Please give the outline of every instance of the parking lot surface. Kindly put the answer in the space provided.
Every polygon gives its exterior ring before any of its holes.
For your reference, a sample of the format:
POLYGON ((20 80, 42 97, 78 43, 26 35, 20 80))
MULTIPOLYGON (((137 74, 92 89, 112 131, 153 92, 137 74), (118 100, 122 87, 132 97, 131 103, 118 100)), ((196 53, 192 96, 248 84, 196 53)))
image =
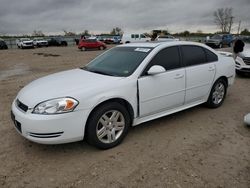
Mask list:
POLYGON ((80 142, 60 145, 42 145, 30 142, 19 135, 14 128, 10 115, 11 104, 20 89, 33 80, 52 73, 83 66, 103 51, 80 51, 75 47, 51 47, 44 48, 21 50, 17 49, 0 51, 0 187, 23 187, 27 188, 40 187, 131 187, 214 187, 218 188, 227 187, 247 188, 250 184, 250 129, 243 125, 243 116, 250 112, 250 78, 236 77, 235 83, 228 91, 226 99, 221 107, 216 109, 209 109, 201 105, 196 107, 131 128, 127 136, 121 145, 109 150, 98 150, 84 142, 80 142))

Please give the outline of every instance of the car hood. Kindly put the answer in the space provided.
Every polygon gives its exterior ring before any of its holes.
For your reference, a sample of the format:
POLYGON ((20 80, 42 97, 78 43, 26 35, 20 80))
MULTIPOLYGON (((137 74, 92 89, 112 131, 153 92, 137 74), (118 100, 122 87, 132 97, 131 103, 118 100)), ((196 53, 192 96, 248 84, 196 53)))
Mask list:
POLYGON ((26 40, 28 41, 21 41, 24 43, 32 43, 34 41, 30 40, 26 40))
POLYGON ((243 52, 240 53, 240 56, 243 57, 250 57, 250 44, 245 44, 243 52))
POLYGON ((17 98, 24 104, 29 106, 29 108, 33 108, 39 103, 51 99, 62 97, 72 97, 77 99, 80 94, 81 96, 84 92, 88 92, 96 89, 110 84, 113 85, 112 83, 118 80, 123 79, 123 77, 118 77, 108 76, 90 72, 80 69, 72 69, 74 70, 65 71, 46 76, 31 82, 22 89, 18 94, 17 98))

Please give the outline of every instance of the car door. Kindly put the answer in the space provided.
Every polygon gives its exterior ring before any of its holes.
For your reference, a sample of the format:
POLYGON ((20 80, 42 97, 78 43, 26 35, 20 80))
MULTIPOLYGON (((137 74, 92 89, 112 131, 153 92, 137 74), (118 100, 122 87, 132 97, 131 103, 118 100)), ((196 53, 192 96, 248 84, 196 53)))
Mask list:
POLYGON ((100 45, 98 41, 96 40, 94 40, 93 43, 93 48, 99 48, 100 45))
POLYGON ((91 44, 91 40, 89 39, 85 39, 84 42, 84 47, 87 48, 91 48, 92 47, 91 44))
POLYGON ((215 73, 215 65, 216 57, 217 57, 214 53, 214 59, 209 60, 208 57, 209 53, 213 53, 212 52, 202 47, 198 46, 187 45, 183 45, 182 47, 181 45, 182 58, 183 62, 186 67, 186 87, 185 104, 186 104, 202 100, 204 100, 210 91, 214 79, 215 73))
POLYGON ((145 116, 170 109, 183 105, 184 101, 185 91, 185 69, 181 65, 178 45, 173 47, 169 47, 164 49, 157 53, 148 65, 138 80, 139 98, 139 109, 141 117, 145 116), (167 70, 163 73, 152 75, 147 75, 147 71, 154 65, 159 65, 165 68, 167 70))

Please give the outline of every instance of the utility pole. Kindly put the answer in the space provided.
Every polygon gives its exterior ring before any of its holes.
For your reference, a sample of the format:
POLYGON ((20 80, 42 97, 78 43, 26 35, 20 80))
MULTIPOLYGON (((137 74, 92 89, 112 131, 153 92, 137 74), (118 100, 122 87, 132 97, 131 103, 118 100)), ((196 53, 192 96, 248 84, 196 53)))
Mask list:
POLYGON ((233 19, 235 17, 231 16, 230 19, 229 32, 230 34, 231 32, 231 30, 233 19))
POLYGON ((241 23, 241 20, 239 21, 238 30, 238 36, 240 32, 241 23))

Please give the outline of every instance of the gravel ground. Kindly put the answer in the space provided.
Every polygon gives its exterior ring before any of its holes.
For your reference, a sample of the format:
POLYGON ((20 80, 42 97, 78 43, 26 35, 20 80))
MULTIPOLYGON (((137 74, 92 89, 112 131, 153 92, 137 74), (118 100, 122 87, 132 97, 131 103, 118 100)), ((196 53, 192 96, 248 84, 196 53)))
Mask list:
POLYGON ((26 50, 12 50, 0 51, 0 157, 0 187, 23 187, 27 188, 40 187, 101 187, 105 188, 128 187, 178 187, 214 187, 218 188, 225 187, 250 188, 250 129, 243 125, 243 116, 250 112, 250 79, 236 77, 235 83, 228 91, 227 97, 223 105, 217 109, 210 109, 200 106, 149 122, 132 128, 122 144, 115 148, 103 151, 94 148, 83 142, 59 145, 42 145, 30 142, 19 135, 15 130, 10 117, 11 104, 18 91, 32 80, 56 72, 82 66, 98 55, 102 51, 78 51, 76 47, 52 47, 26 50))

